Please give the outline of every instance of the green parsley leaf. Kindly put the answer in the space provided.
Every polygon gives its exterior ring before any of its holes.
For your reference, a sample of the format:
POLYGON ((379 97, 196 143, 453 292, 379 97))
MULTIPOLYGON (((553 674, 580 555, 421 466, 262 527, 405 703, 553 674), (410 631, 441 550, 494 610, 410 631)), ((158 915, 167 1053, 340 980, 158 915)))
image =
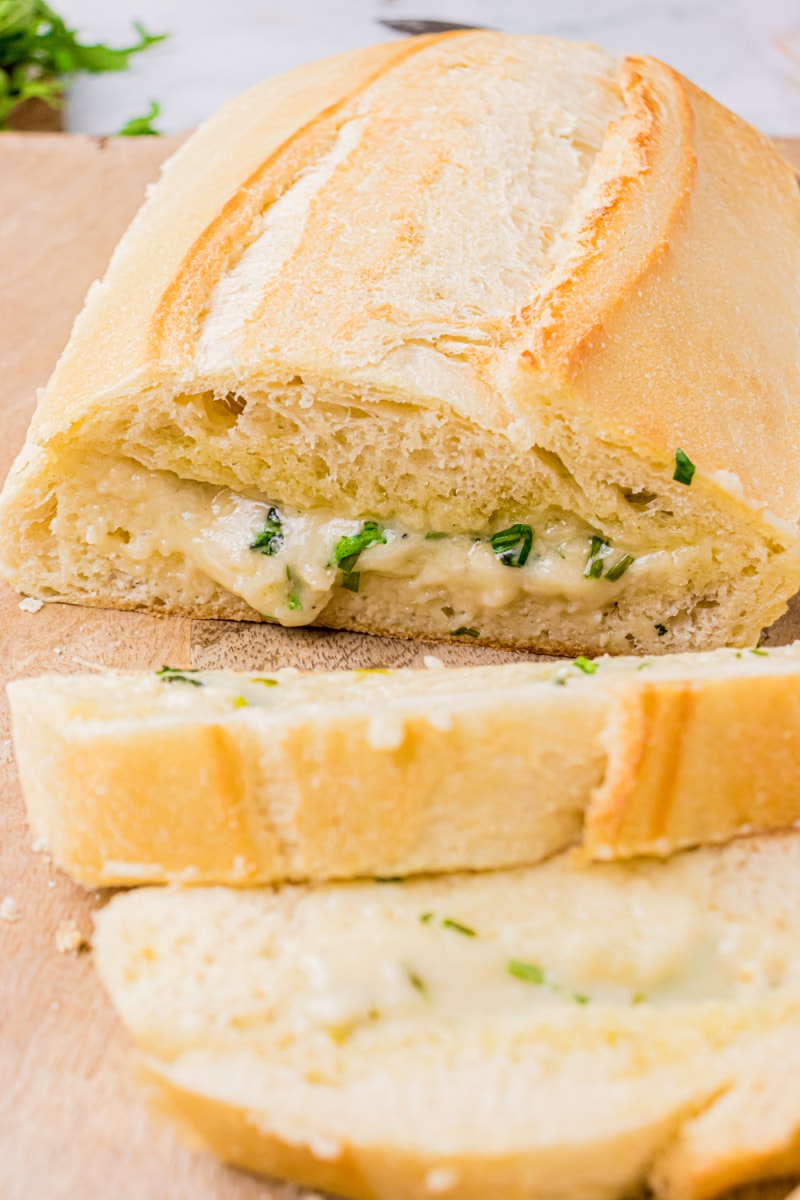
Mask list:
POLYGON ((606 572, 605 578, 610 581, 615 582, 620 579, 635 560, 634 556, 626 553, 606 572))
POLYGON ((603 561, 610 551, 609 543, 604 538, 592 535, 589 554, 583 574, 587 578, 599 579, 603 572, 603 561))
POLYGON ((198 679, 192 678, 190 676, 199 672, 189 669, 183 670, 164 665, 154 673, 164 682, 179 682, 188 684, 199 687, 203 686, 203 682, 198 679))
POLYGON ((429 990, 427 985, 421 977, 409 967, 406 967, 406 971, 409 982, 415 990, 419 993, 423 1000, 429 1003, 431 999, 429 990))
POLYGON ((335 564, 345 573, 351 573, 360 554, 370 546, 376 544, 386 544, 386 539, 381 525, 374 521, 365 521, 360 532, 354 535, 340 538, 334 549, 335 564))
POLYGON ((590 675, 596 673, 599 664, 583 656, 579 656, 574 661, 574 665, 584 673, 590 675))
POLYGON ((278 554, 284 545, 284 537, 281 517, 277 508, 273 506, 269 508, 263 530, 259 533, 250 545, 250 550, 258 550, 265 555, 274 556, 278 554))
POLYGON ((129 119, 118 132, 117 136, 123 137, 140 136, 160 136, 160 132, 153 127, 152 122, 157 119, 161 111, 160 106, 156 101, 151 101, 147 115, 129 119))
POLYGON ((477 629, 470 627, 464 627, 462 626, 450 631, 451 636, 466 636, 474 638, 480 638, 480 633, 477 629))
POLYGON ((685 485, 690 485, 696 470, 695 466, 683 450, 677 449, 675 453, 675 470, 673 476, 673 480, 685 485))
POLYGON ((507 967, 508 973, 519 980, 537 985, 544 985, 546 981, 545 972, 537 965, 528 963, 518 960, 513 959, 508 962, 507 967))
POLYGON ((441 925, 445 928, 470 938, 475 938, 478 936, 475 930, 459 922, 449 918, 444 918, 441 925))
POLYGON ((527 561, 533 544, 533 531, 530 525, 517 523, 493 535, 490 541, 493 552, 504 565, 511 567, 523 567, 527 561))
POLYGON ((163 40, 166 35, 151 35, 140 25, 135 25, 139 40, 128 47, 114 48, 101 44, 85 44, 79 41, 76 33, 42 0, 0 0, 0 129, 5 128, 10 111, 26 99, 39 98, 53 108, 60 107, 65 87, 71 77, 83 72, 96 73, 128 69, 130 57, 163 40))
POLYGON ((345 589, 358 594, 360 583, 360 572, 344 572, 342 579, 342 587, 345 589))

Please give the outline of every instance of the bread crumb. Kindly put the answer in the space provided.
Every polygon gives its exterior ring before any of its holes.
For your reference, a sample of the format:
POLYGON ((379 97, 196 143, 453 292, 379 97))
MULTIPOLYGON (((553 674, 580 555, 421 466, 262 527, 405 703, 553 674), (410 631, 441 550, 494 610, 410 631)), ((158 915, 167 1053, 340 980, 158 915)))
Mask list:
POLYGON ((90 948, 90 941, 80 930, 73 919, 61 921, 57 929, 55 938, 57 950, 61 953, 79 953, 90 948))
POLYGON ((33 597, 26 597, 20 601, 18 606, 21 611, 33 614, 38 613, 44 606, 43 601, 40 600, 33 597))
POLYGON ((10 896, 6 896, 0 904, 0 919, 12 923, 18 921, 21 915, 19 906, 14 898, 10 896))
POLYGON ((443 1167, 441 1168, 435 1168, 427 1172, 424 1181, 424 1185, 427 1191, 433 1194, 441 1194, 450 1191, 454 1188, 456 1181, 456 1172, 451 1168, 443 1167))
POLYGON ((380 714, 372 716, 368 723, 366 733, 367 744, 371 749, 379 751, 395 751, 402 745, 406 735, 405 722, 401 716, 380 714))
POLYGON ((445 669, 445 664, 441 659, 433 655, 423 655, 423 664, 425 668, 432 670, 445 669))
POLYGON ((49 852, 49 843, 45 837, 39 837, 34 840, 31 846, 32 852, 36 854, 45 853, 49 852))

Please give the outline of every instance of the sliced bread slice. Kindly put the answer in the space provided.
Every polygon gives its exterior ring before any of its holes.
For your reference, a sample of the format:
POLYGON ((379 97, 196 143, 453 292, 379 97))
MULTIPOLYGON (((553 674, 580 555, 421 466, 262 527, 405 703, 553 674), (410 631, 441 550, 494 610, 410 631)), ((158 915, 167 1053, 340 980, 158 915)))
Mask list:
POLYGON ((97 917, 96 962, 112 1000, 145 1056, 143 1069, 157 1097, 202 1143, 232 1163, 360 1200, 417 1200, 439 1194, 458 1200, 604 1200, 637 1194, 647 1183, 670 1200, 696 1200, 749 1181, 800 1169, 800 839, 792 834, 688 852, 665 862, 584 865, 569 854, 535 868, 383 885, 369 882, 278 889, 142 889, 117 897, 97 917))
POLYGON ((667 656, 653 660, 614 659, 447 670, 248 674, 162 670, 156 673, 51 676, 14 682, 9 688, 18 766, 34 832, 47 840, 57 862, 87 886, 167 881, 244 883, 484 869, 533 863, 580 841, 592 858, 668 853, 687 845, 725 840, 741 832, 787 828, 800 818, 800 644, 788 648, 667 656))

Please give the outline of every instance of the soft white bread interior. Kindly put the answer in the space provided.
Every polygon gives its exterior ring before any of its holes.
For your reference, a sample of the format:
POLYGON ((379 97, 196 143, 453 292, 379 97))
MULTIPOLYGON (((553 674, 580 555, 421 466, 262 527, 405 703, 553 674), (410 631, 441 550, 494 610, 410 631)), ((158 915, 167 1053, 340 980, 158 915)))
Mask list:
POLYGON ((0 504, 2 570, 17 588, 46 599, 444 638, 471 635, 490 643, 569 652, 650 652, 753 642, 799 585, 800 458, 795 434, 800 393, 800 199, 794 173, 765 138, 652 58, 614 60, 596 47, 477 31, 363 49, 268 81, 224 108, 175 157, 116 251, 104 283, 95 286, 39 407, 0 504))
POLYGON ((800 1171, 800 837, 789 835, 688 852, 666 862, 582 866, 567 855, 532 869, 395 884, 359 883, 237 892, 229 889, 142 889, 118 897, 97 917, 96 962, 112 1001, 146 1057, 145 1069, 159 1100, 211 1150, 237 1164, 359 1200, 416 1200, 440 1194, 459 1200, 611 1200, 638 1194, 646 1183, 671 1200, 699 1200, 748 1181, 800 1171))
POLYGON ((86 886, 168 881, 245 883, 408 874, 531 864, 579 842, 591 858, 670 853, 683 846, 721 841, 743 832, 785 829, 800 820, 800 643, 792 647, 665 656, 650 660, 613 658, 458 669, 253 674, 180 671, 41 677, 8 686, 19 776, 35 836, 45 839, 57 863, 86 886))

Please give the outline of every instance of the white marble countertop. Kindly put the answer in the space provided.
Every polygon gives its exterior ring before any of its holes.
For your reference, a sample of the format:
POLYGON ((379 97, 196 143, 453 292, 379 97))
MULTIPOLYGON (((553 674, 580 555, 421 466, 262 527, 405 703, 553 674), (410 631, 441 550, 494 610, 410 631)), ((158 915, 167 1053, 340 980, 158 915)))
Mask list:
POLYGON ((128 118, 145 113, 151 100, 161 103, 160 129, 165 132, 181 131, 197 123, 225 100, 264 77, 314 59, 395 36, 377 23, 380 17, 402 18, 423 17, 487 25, 513 32, 541 33, 596 41, 610 51, 644 53, 661 58, 768 133, 785 136, 800 135, 800 5, 797 0, 412 0, 225 0, 54 0, 54 5, 89 39, 121 44, 130 39, 132 19, 141 20, 151 32, 170 32, 170 40, 135 59, 129 73, 79 79, 74 83, 67 112, 67 128, 103 134, 116 131, 128 118))

